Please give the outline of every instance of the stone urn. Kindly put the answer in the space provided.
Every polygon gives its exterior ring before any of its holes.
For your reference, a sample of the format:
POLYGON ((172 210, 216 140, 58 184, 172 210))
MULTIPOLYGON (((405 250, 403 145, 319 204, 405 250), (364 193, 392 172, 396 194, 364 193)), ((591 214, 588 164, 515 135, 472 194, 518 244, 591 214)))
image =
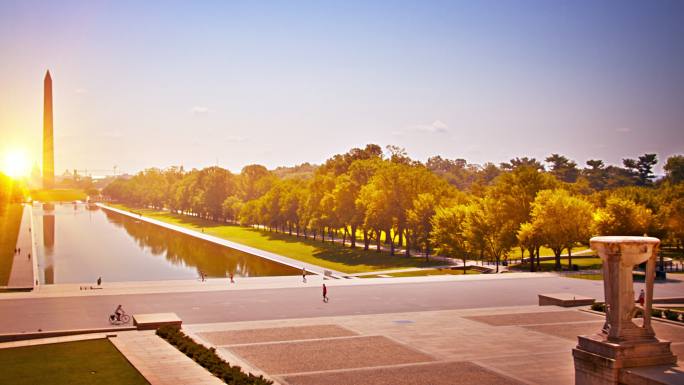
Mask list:
POLYGON ((671 353, 669 341, 661 341, 657 339, 651 325, 651 319, 656 257, 660 241, 656 238, 627 236, 606 236, 591 238, 590 247, 597 252, 602 259, 604 290, 606 309, 606 320, 600 333, 588 336, 578 336, 578 345, 573 351, 576 384, 619 384, 620 369, 627 368, 671 364, 676 364, 677 358, 671 353), (635 266, 646 262, 645 281, 645 293, 643 306, 636 304, 633 286, 633 270, 635 266), (640 316, 641 320, 635 323, 634 316, 640 316))

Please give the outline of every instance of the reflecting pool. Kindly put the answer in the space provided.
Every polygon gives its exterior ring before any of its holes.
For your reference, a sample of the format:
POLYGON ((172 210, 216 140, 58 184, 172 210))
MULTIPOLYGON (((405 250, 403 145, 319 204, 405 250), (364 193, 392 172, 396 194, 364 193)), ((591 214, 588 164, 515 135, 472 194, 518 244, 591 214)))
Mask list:
POLYGON ((50 208, 33 204, 33 227, 40 281, 44 284, 61 283, 94 283, 100 276, 104 282, 191 279, 197 279, 201 270, 207 277, 227 277, 231 271, 237 277, 297 275, 301 272, 292 267, 148 223, 120 214, 81 203, 62 203, 50 208))

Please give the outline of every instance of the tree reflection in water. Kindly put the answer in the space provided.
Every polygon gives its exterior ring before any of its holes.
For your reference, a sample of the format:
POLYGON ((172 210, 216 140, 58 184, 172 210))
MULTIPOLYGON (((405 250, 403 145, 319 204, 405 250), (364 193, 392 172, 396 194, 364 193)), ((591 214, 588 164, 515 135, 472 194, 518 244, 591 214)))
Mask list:
POLYGON ((173 264, 193 267, 202 272, 208 277, 227 277, 231 271, 236 277, 297 275, 300 271, 292 267, 268 260, 260 257, 203 240, 107 210, 102 210, 105 214, 110 223, 123 228, 134 239, 141 249, 145 249, 155 256, 163 256, 173 264))

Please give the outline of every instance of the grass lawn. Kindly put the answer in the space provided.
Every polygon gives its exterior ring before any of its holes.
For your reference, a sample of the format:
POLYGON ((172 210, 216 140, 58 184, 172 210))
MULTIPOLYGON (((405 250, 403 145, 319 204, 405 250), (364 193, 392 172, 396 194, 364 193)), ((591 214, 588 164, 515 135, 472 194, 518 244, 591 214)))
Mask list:
MULTIPOLYGON (((421 276, 444 275, 463 275, 464 273, 462 268, 457 269, 430 269, 415 271, 392 273, 386 275, 394 277, 412 277, 421 276)), ((481 274, 478 270, 467 269, 465 274, 481 274)))
POLYGON ((0 208, 0 286, 6 286, 8 281, 12 266, 14 257, 14 249, 16 246, 23 210, 23 205, 19 204, 11 204, 0 208))
POLYGON ((94 340, 80 341, 12 348, 0 349, 0 365, 3 369, 0 375, 2 383, 17 385, 47 384, 56 385, 82 385, 96 384, 100 385, 137 384, 149 384, 146 380, 106 338, 94 340))
MULTIPOLYGON (((509 255, 509 259, 517 259, 521 258, 521 250, 518 246, 511 249, 509 255)), ((544 247, 540 247, 540 256, 544 257, 547 256, 554 256, 554 252, 550 248, 544 247)), ((588 249, 588 246, 580 245, 582 246, 574 247, 572 248, 573 256, 577 252, 582 251, 588 249)), ((525 253, 524 258, 529 258, 529 254, 526 250, 525 253)), ((568 252, 565 248, 562 253, 564 254, 568 252)))
POLYGON ((599 273, 598 274, 594 273, 589 273, 585 274, 579 273, 581 274, 571 274, 565 275, 565 277, 570 278, 582 279, 591 280, 603 280, 603 275, 599 273))
POLYGON ((665 257, 667 257, 671 258, 675 260, 680 260, 684 259, 684 250, 678 250, 674 248, 668 247, 666 248, 664 247, 660 249, 661 254, 665 257))
POLYGON ((45 202, 68 202, 78 200, 82 201, 86 200, 87 196, 84 191, 77 189, 52 189, 50 190, 32 190, 30 193, 31 198, 36 201, 45 202))
MULTIPOLYGON (((602 265, 601 259, 597 257, 572 257, 572 264, 578 265, 581 270, 589 270, 600 269, 602 265)), ((555 260, 541 260, 540 267, 537 271, 553 271, 555 266, 555 260)), ((510 269, 524 271, 529 271, 529 263, 510 265, 510 269)), ((568 259, 567 258, 561 258, 561 265, 563 270, 568 270, 568 259)))
POLYGON ((430 261, 426 262, 424 258, 408 258, 402 255, 390 256, 387 252, 364 251, 362 246, 353 249, 326 241, 325 243, 274 232, 210 221, 194 217, 172 214, 168 212, 148 209, 131 208, 120 204, 110 204, 111 206, 141 214, 145 216, 176 225, 199 231, 203 229, 205 233, 231 241, 288 257, 293 259, 350 274, 413 267, 427 267, 444 264, 440 261, 430 261))

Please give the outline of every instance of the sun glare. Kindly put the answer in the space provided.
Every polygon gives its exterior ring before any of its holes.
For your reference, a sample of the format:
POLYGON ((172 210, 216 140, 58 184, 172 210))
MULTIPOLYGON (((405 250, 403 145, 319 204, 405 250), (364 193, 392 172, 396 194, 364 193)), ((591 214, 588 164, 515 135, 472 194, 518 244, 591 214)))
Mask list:
POLYGON ((31 165, 29 157, 26 151, 22 150, 9 150, 4 154, 0 170, 3 173, 13 178, 18 178, 27 177, 31 170, 31 165))

